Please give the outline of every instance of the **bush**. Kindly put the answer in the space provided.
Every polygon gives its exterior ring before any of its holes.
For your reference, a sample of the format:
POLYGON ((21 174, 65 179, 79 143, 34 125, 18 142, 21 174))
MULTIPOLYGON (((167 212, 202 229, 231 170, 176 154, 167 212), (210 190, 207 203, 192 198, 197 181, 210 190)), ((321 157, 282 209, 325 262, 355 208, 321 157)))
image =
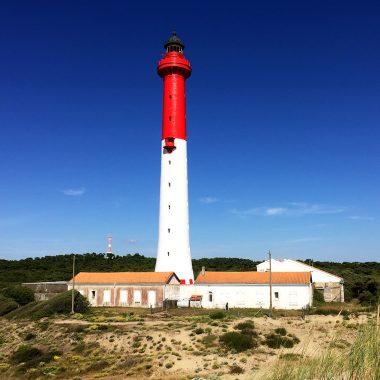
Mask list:
POLYGON ((266 336, 265 344, 269 347, 275 349, 277 349, 281 347, 288 348, 292 348, 295 344, 299 342, 299 339, 295 337, 290 337, 282 336, 278 334, 273 334, 273 333, 266 336))
POLYGON ((249 321, 245 321, 238 324, 234 327, 235 329, 240 330, 254 329, 254 325, 253 321, 247 320, 249 321))
POLYGON ((22 345, 11 355, 11 361, 18 364, 21 363, 26 363, 22 369, 26 370, 26 369, 37 365, 41 362, 47 363, 51 361, 55 356, 59 356, 63 353, 59 351, 53 351, 45 353, 39 349, 30 345, 22 345))
POLYGON ((325 303, 324 299, 323 290, 322 291, 315 289, 313 291, 313 304, 316 306, 320 305, 325 303))
POLYGON ((42 356, 42 351, 32 346, 28 345, 22 345, 12 354, 11 359, 14 363, 25 363, 42 356))
POLYGON ((194 330, 195 335, 196 334, 199 335, 204 333, 204 329, 202 328, 198 328, 194 330))
MULTIPOLYGON (((36 302, 30 303, 14 311, 7 316, 9 318, 13 318, 20 319, 24 318, 39 319, 44 317, 48 317, 57 313, 67 313, 67 314, 71 312, 71 300, 72 294, 71 290, 60 294, 49 300, 41 302, 36 302)), ((88 311, 89 307, 89 303, 86 298, 82 296, 79 292, 75 291, 74 308, 76 312, 84 313, 88 311)))
POLYGON ((209 317, 212 319, 221 319, 225 318, 225 313, 221 311, 218 311, 210 313, 209 317))
POLYGON ((19 304, 18 306, 17 302, 12 299, 4 297, 5 296, 0 296, 0 316, 7 314, 12 311, 18 308, 19 304))
POLYGON ((34 292, 29 288, 19 285, 15 286, 11 286, 3 289, 2 293, 5 297, 10 298, 17 302, 20 305, 25 305, 35 300, 34 296, 34 292))
POLYGON ((244 369, 238 365, 236 364, 232 364, 234 365, 230 366, 230 370, 229 373, 232 374, 240 374, 244 373, 244 369))
POLYGON ((245 335, 237 332, 228 332, 224 334, 219 338, 219 339, 225 347, 236 350, 238 352, 242 352, 255 347, 258 345, 256 341, 251 338, 253 337, 249 335, 245 335))
POLYGON ((30 333, 27 333, 24 339, 26 341, 28 341, 33 339, 37 336, 33 333, 29 332, 30 333))
POLYGON ((239 374, 244 373, 244 369, 237 365, 238 364, 233 364, 230 368, 230 373, 234 375, 241 375, 239 374))
POLYGON ((273 331, 275 331, 275 333, 281 336, 286 336, 287 332, 285 328, 277 328, 273 331))

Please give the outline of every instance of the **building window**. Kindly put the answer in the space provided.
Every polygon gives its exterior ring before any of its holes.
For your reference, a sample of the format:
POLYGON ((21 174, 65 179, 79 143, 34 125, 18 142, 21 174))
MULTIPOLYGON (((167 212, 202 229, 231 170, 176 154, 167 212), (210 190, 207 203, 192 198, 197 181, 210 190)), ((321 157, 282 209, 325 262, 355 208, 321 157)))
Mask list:
POLYGON ((168 250, 167 254, 169 257, 170 254, 168 250))
POLYGON ((171 165, 171 160, 168 161, 169 165, 171 165))
POLYGON ((274 294, 275 300, 279 300, 279 293, 278 292, 274 292, 274 294))
POLYGON ((134 303, 137 304, 141 304, 141 290, 134 290, 134 303))
POLYGON ((209 302, 212 302, 213 300, 213 295, 211 291, 210 291, 208 295, 209 296, 208 299, 209 297, 209 302))
POLYGON ((169 115, 169 121, 173 120, 172 119, 171 115, 170 117, 169 115))
POLYGON ((168 229, 168 233, 172 232, 171 231, 169 227, 168 229))
POLYGON ((169 95, 169 99, 172 99, 172 95, 169 95))
POLYGON ((96 291, 94 290, 92 290, 91 293, 91 298, 94 299, 95 299, 96 295, 96 291))
POLYGON ((169 204, 168 207, 169 211, 171 207, 169 204))
POLYGON ((169 181, 168 186, 171 187, 171 183, 169 181))

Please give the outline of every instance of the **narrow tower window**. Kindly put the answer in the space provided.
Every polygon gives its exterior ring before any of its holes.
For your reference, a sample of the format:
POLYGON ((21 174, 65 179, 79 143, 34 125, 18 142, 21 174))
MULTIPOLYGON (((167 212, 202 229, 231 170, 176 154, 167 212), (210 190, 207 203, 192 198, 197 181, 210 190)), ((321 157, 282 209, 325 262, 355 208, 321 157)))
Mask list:
POLYGON ((171 160, 168 161, 169 165, 171 165, 171 160))
POLYGON ((169 181, 168 186, 171 187, 171 183, 169 181))
POLYGON ((169 204, 168 207, 169 211, 171 207, 169 204))
POLYGON ((171 115, 170 117, 169 115, 169 121, 173 120, 172 119, 171 115))
POLYGON ((170 93, 169 98, 170 99, 172 99, 172 95, 170 93))
POLYGON ((172 232, 171 231, 169 227, 168 229, 168 233, 172 232))
POLYGON ((168 250, 167 254, 169 257, 170 254, 168 250))

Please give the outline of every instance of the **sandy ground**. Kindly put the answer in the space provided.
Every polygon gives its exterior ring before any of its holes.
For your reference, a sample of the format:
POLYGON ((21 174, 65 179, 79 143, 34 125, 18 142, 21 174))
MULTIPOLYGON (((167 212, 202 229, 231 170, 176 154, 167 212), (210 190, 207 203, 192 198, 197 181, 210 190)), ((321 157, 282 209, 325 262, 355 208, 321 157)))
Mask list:
MULTIPOLYGON (((206 379, 244 379, 258 380, 270 370, 281 354, 289 352, 312 357, 320 354, 334 339, 344 342, 348 345, 353 341, 357 330, 353 328, 347 328, 347 324, 356 325, 366 323, 367 318, 364 314, 357 317, 345 322, 341 316, 307 316, 305 320, 293 317, 285 317, 274 319, 265 317, 255 318, 244 318, 226 321, 222 320, 211 321, 201 317, 190 318, 178 317, 173 319, 153 320, 147 319, 143 322, 93 322, 71 319, 59 319, 51 321, 48 329, 36 338, 37 345, 56 344, 64 353, 60 364, 67 367, 74 359, 78 361, 78 368, 88 368, 89 356, 99 354, 112 359, 114 364, 109 368, 87 373, 82 369, 78 373, 80 379, 92 379, 103 378, 108 380, 119 379, 206 379), (233 353, 223 350, 218 343, 218 337, 227 331, 234 331, 236 324, 249 319, 253 321, 260 340, 267 334, 279 327, 284 327, 288 334, 293 334, 299 338, 300 342, 292 348, 272 349, 263 344, 251 351, 240 353, 233 353), (76 326, 81 326, 85 331, 80 333, 85 347, 94 347, 93 352, 82 357, 80 353, 73 355, 72 350, 74 333, 66 332, 76 326), (120 370, 122 361, 139 354, 146 358, 144 364, 127 370, 120 370), (206 347, 202 341, 206 335, 216 335, 215 341, 206 347), (236 364, 245 371, 241 374, 229 374, 231 369, 236 364), (194 334, 196 328, 204 329, 204 333, 194 334), (98 326, 113 326, 109 331, 98 326)), ((23 334, 36 328, 36 324, 6 322, 0 325, 0 336, 6 336, 6 329, 14 334, 1 346, 2 350, 11 350, 19 344, 23 343, 22 338, 23 334)), ((63 374, 59 378, 74 378, 63 374)), ((7 378, 0 371, 0 379, 7 378)), ((0 355, 0 365, 3 360, 0 355)))

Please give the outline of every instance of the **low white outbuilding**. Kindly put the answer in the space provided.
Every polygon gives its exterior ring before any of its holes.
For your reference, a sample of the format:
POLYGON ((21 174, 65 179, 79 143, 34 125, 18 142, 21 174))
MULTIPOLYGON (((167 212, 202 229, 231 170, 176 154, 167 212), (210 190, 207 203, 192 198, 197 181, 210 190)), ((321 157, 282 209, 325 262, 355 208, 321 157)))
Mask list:
MULTIPOLYGON (((271 268, 272 272, 311 272, 311 277, 314 288, 323 292, 324 300, 327 302, 344 302, 344 282, 343 278, 295 260, 285 259, 271 259, 271 268)), ((257 265, 257 272, 268 272, 270 267, 269 260, 267 260, 257 265)))
MULTIPOLYGON (((269 273, 249 272, 216 272, 202 271, 197 278, 194 286, 185 286, 181 287, 181 297, 186 298, 193 294, 202 296, 202 307, 207 308, 226 308, 227 303, 229 308, 269 308, 270 302, 270 294, 269 273)), ((272 297, 273 307, 277 309, 301 309, 312 305, 312 300, 313 294, 312 289, 310 272, 293 273, 272 273, 272 297)))

